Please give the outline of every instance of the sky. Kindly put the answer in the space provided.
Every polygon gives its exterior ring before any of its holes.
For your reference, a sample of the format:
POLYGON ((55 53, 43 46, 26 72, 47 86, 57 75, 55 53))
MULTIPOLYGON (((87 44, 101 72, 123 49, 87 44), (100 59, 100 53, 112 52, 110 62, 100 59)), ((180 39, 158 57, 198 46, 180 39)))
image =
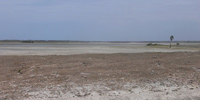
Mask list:
POLYGON ((200 0, 0 0, 0 40, 70 40, 93 41, 168 41, 170 36, 173 35, 175 40, 180 41, 200 41, 200 0))

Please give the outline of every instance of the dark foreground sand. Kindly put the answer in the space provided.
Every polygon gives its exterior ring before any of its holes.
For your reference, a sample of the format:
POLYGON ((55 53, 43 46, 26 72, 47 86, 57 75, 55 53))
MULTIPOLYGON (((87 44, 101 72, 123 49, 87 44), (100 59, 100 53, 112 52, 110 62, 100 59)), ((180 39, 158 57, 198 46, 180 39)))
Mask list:
POLYGON ((172 53, 144 53, 110 54, 88 54, 55 56, 57 55, 47 56, 0 56, 0 100, 200 100, 200 52, 174 52, 172 53))

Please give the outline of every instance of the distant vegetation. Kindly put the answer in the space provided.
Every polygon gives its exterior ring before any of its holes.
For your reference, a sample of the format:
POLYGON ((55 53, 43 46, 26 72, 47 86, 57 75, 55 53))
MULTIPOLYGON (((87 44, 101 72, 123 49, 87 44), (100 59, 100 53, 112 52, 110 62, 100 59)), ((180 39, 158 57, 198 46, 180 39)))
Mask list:
POLYGON ((22 43, 34 43, 34 41, 30 40, 25 40, 27 41, 22 41, 22 43))
POLYGON ((148 43, 147 46, 157 46, 161 44, 158 44, 148 43))
MULTIPOLYGON (((93 42, 91 41, 77 41, 63 40, 0 40, 0 42, 6 42, 10 43, 8 42, 12 43, 10 42, 23 43, 62 43, 75 42, 73 43, 80 42, 93 42)), ((96 41, 95 40, 95 42, 96 42, 96 41)))

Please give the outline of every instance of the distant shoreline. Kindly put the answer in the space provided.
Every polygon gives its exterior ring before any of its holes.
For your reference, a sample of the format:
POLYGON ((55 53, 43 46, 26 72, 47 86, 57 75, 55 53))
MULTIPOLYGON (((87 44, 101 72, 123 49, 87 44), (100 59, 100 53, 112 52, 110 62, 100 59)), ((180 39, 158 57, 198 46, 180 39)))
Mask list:
MULTIPOLYGON (((71 40, 0 40, 0 42, 7 43, 13 42, 20 43, 170 43, 170 41, 87 41, 71 40)), ((200 43, 200 41, 172 41, 172 43, 200 43)))

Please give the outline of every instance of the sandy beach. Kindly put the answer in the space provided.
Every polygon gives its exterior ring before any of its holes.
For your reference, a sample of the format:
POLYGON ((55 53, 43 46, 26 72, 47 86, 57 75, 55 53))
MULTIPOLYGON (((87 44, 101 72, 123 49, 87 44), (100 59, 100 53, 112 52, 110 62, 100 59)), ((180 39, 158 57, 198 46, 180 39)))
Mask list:
POLYGON ((0 91, 0 100, 200 100, 200 94, 200 54, 197 48, 192 48, 191 50, 187 48, 182 49, 178 48, 163 48, 147 47, 143 44, 138 45, 134 44, 100 45, 84 45, 55 45, 39 46, 21 45, 17 46, 8 45, 0 46, 0 91))

